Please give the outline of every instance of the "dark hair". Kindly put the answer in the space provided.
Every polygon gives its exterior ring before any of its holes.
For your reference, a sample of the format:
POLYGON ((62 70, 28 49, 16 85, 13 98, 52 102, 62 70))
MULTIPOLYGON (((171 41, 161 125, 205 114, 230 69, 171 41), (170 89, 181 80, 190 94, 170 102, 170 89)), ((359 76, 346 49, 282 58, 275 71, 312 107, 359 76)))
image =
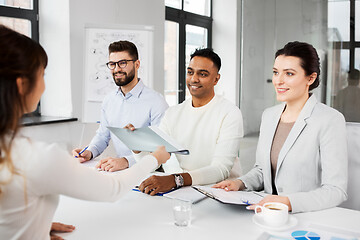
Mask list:
POLYGON ((134 60, 138 60, 138 52, 137 48, 134 43, 127 41, 118 41, 110 44, 108 48, 109 52, 109 54, 113 52, 121 52, 126 51, 133 59, 134 60))
POLYGON ((348 79, 353 80, 359 80, 360 78, 360 71, 356 69, 352 69, 349 73, 348 75, 348 79))
POLYGON ((320 66, 320 60, 317 53, 316 49, 310 44, 303 42, 293 41, 295 42, 290 42, 285 45, 284 48, 278 50, 275 55, 275 59, 280 55, 288 56, 292 56, 300 58, 301 62, 301 66, 304 70, 307 76, 308 76, 315 72, 317 73, 317 77, 310 87, 309 86, 309 91, 319 86, 320 66))
POLYGON ((217 67, 218 71, 220 70, 221 66, 221 60, 219 56, 212 50, 214 49, 208 48, 199 48, 195 50, 195 52, 190 55, 190 60, 196 56, 203 57, 210 59, 214 64, 217 67))
MULTIPOLYGON (((47 56, 43 48, 38 43, 23 35, 8 28, 3 25, 0 25, 0 168, 7 167, 13 175, 16 173, 10 154, 12 142, 19 128, 19 121, 25 110, 25 96, 22 97, 19 93, 17 83, 17 78, 21 77, 27 79, 27 86, 25 95, 31 93, 35 86, 37 81, 37 75, 42 66, 44 69, 47 65, 47 56)), ((0 186, 7 182, 2 180, 0 186)))

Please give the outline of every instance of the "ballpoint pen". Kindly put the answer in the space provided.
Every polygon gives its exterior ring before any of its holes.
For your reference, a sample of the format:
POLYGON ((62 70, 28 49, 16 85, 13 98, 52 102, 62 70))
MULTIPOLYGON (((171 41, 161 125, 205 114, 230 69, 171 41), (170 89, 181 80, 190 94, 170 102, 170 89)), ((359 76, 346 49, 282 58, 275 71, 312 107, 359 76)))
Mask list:
MULTIPOLYGON (((175 188, 173 189, 172 189, 166 192, 161 192, 154 194, 157 196, 163 196, 163 195, 173 191, 177 189, 175 188)), ((139 190, 139 186, 134 186, 136 187, 131 190, 141 192, 143 192, 139 190)))
MULTIPOLYGON (((79 153, 79 157, 86 149, 87 151, 88 146, 86 147, 81 151, 79 153)), ((78 156, 75 156, 75 158, 78 158, 78 156)))

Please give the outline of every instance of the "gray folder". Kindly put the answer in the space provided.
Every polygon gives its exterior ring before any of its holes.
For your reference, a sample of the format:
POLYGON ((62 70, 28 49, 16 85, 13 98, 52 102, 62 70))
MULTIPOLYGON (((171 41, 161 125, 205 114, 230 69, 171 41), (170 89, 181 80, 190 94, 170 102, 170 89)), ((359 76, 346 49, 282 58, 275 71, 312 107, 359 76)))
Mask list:
POLYGON ((111 127, 106 127, 116 136, 131 150, 140 151, 151 152, 155 151, 157 147, 162 145, 165 146, 167 152, 172 153, 187 155, 189 154, 189 151, 182 147, 173 139, 158 128, 154 126, 148 127, 138 128, 133 131, 128 129, 111 127))

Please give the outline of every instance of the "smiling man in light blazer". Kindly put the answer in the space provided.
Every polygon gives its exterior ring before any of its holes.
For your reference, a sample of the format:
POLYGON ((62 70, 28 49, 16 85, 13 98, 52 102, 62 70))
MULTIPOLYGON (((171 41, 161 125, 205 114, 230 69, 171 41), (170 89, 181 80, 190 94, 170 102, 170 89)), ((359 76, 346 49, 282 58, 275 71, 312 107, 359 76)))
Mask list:
MULTIPOLYGON (((318 210, 337 206, 347 198, 346 190, 347 186, 347 151, 346 128, 344 117, 341 113, 330 107, 318 102, 314 94, 308 93, 319 85, 320 64, 316 51, 310 44, 297 42, 289 42, 284 48, 277 51, 273 71, 273 82, 277 95, 277 100, 285 103, 266 109, 262 117, 259 140, 256 155, 256 163, 253 169, 243 176, 236 180, 226 180, 213 186, 227 190, 242 190, 246 189, 260 191, 270 194, 257 204, 262 205, 267 202, 280 202, 286 204, 291 212, 301 212, 318 210)), ((254 209, 253 205, 250 209, 254 209)))

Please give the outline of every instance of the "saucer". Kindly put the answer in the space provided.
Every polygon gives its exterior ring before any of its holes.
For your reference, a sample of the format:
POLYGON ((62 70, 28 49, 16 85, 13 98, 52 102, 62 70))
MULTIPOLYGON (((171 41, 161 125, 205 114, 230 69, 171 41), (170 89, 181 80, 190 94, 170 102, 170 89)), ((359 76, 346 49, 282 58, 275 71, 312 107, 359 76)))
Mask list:
POLYGON ((279 227, 275 227, 269 226, 265 223, 261 215, 262 214, 255 214, 252 218, 253 222, 259 226, 266 229, 273 231, 283 231, 287 229, 291 228, 297 225, 298 221, 297 220, 294 216, 290 215, 289 214, 288 220, 286 224, 279 227))

